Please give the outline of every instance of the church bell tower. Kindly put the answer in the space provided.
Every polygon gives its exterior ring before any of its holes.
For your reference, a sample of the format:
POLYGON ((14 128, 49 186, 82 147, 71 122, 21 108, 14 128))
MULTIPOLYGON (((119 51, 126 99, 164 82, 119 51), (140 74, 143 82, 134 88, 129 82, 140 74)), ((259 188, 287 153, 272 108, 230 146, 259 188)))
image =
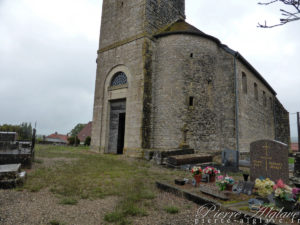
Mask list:
POLYGON ((97 70, 95 90, 92 137, 92 149, 105 153, 135 155, 140 155, 145 148, 151 148, 151 128, 152 92, 153 54, 153 47, 155 44, 155 39, 153 35, 180 19, 185 19, 185 0, 103 0, 101 26, 97 63, 97 70))

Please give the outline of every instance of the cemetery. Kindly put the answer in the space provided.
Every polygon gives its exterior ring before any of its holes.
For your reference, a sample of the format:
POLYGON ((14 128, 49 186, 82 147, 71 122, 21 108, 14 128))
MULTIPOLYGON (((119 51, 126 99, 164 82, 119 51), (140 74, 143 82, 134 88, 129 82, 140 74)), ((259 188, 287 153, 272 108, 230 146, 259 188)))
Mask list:
MULTIPOLYGON (((32 139, 32 142, 24 141, 17 141, 17 132, 0 132, 0 188, 13 188, 21 185, 24 183, 26 176, 26 172, 20 170, 26 168, 31 168, 34 157, 34 150, 35 138, 32 139)), ((33 138, 35 135, 35 129, 34 131, 33 138)))
MULTIPOLYGON (((238 219, 244 221, 245 224, 250 224, 267 222, 271 224, 291 224, 295 221, 300 221, 300 190, 299 186, 300 174, 300 153, 294 154, 294 164, 290 163, 288 146, 280 142, 271 140, 261 140, 251 143, 248 157, 234 150, 224 149, 220 160, 214 155, 199 153, 190 148, 174 149, 163 151, 146 151, 143 159, 131 159, 131 169, 136 171, 134 176, 130 178, 127 168, 121 176, 125 178, 111 183, 101 191, 111 189, 124 189, 123 184, 131 186, 136 182, 138 189, 146 190, 145 186, 140 184, 145 181, 144 172, 138 170, 141 165, 152 168, 146 173, 148 185, 156 187, 155 192, 168 193, 197 205, 200 207, 209 204, 224 212, 230 212, 238 214, 238 219), (282 216, 280 223, 272 217, 275 215, 282 216), (159 175, 152 169, 160 171, 159 175), (240 154, 244 159, 240 161, 240 154), (130 179, 129 183, 124 180, 130 179)), ((63 164, 63 170, 57 167, 58 171, 46 172, 47 168, 37 180, 39 168, 44 169, 39 165, 33 164, 34 152, 33 143, 16 142, 16 133, 1 132, 1 139, 0 187, 4 189, 20 187, 24 186, 24 190, 30 190, 39 191, 46 187, 51 187, 54 192, 61 193, 59 187, 63 181, 67 183, 73 184, 71 197, 80 190, 89 189, 87 182, 82 184, 78 181, 88 179, 87 175, 95 165, 103 165, 107 164, 111 165, 109 156, 98 155, 98 159, 95 155, 85 157, 79 161, 78 168, 69 177, 62 177, 69 171, 68 166, 78 163, 63 164), (90 166, 88 171, 80 173, 78 169, 85 168, 87 161, 90 166), (29 173, 29 180, 25 181, 27 175, 23 168, 29 173), (71 179, 77 179, 75 184, 71 179), (49 181, 49 176, 53 178, 49 181), (94 161, 99 160, 103 163, 94 161)), ((64 157, 78 157, 83 152, 69 152, 59 151, 64 157)), ((113 165, 123 164, 122 160, 128 161, 127 157, 121 156, 121 161, 115 161, 113 165)), ((88 193, 78 195, 86 195, 93 198, 96 189, 88 193)), ((51 153, 50 158, 57 155, 57 149, 51 153)), ((116 195, 112 192, 108 192, 104 195, 116 195)), ((107 183, 100 179, 98 184, 107 183)), ((45 153, 39 151, 39 158, 45 153)), ((99 167, 96 171, 101 171, 103 167, 99 167)), ((51 148, 69 148, 67 147, 56 147, 51 148)), ((115 177, 112 173, 109 177, 115 177)), ((72 170, 77 167, 71 166, 72 170)), ((82 154, 89 154, 87 151, 82 154)), ((67 197, 71 193, 66 193, 67 197)), ((104 169, 105 173, 109 170, 104 169)), ((58 194, 63 196, 66 194, 58 194)))
POLYGON ((176 177, 174 181, 162 182, 157 180, 156 184, 159 189, 166 191, 190 200, 199 204, 212 204, 225 211, 234 211, 239 213, 241 219, 251 218, 255 220, 269 222, 269 215, 279 215, 283 213, 288 213, 280 222, 273 219, 271 224, 293 224, 294 221, 300 222, 300 213, 299 162, 299 152, 295 156, 295 160, 294 171, 290 170, 289 161, 289 153, 287 145, 277 141, 267 140, 262 140, 251 143, 249 161, 245 160, 239 160, 238 152, 225 149, 222 154, 222 164, 212 162, 212 158, 205 156, 199 160, 200 155, 189 161, 184 159, 194 158, 192 154, 188 155, 170 156, 166 158, 165 164, 168 168, 171 162, 176 162, 176 160, 189 163, 180 167, 175 163, 178 169, 186 170, 191 174, 184 177, 176 177), (198 161, 198 163, 192 163, 198 161))

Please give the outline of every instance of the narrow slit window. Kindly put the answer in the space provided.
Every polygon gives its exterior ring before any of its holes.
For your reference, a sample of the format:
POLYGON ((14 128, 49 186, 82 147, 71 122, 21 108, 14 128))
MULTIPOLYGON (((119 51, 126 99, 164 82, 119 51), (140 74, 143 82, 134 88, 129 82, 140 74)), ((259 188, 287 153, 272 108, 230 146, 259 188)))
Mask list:
POLYGON ((242 85, 243 93, 246 94, 247 94, 247 77, 245 73, 243 71, 242 73, 242 85))
POLYGON ((190 57, 193 58, 194 54, 192 53, 191 52, 190 57))
POLYGON ((272 110, 273 108, 273 101, 272 97, 269 97, 270 107, 272 110))
POLYGON ((189 106, 191 106, 189 107, 194 106, 194 97, 190 96, 192 97, 189 97, 189 106))
POLYGON ((257 101, 258 99, 258 88, 256 83, 254 83, 254 96, 257 101))
POLYGON ((264 90, 263 92, 263 105, 266 106, 267 104, 266 92, 264 90))

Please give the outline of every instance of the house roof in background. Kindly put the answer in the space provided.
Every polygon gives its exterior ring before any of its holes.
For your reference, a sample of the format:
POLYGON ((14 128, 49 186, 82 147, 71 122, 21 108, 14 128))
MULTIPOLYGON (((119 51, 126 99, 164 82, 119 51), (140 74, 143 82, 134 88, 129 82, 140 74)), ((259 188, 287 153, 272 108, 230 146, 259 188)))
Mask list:
POLYGON ((91 137, 92 126, 92 122, 89 122, 78 134, 77 136, 81 142, 84 142, 86 138, 86 137, 90 136, 91 137))
POLYGON ((292 143, 291 145, 291 149, 294 153, 295 152, 299 151, 298 147, 298 143, 292 143))
POLYGON ((55 133, 54 133, 46 137, 46 138, 53 139, 59 139, 67 143, 68 141, 68 136, 67 135, 59 134, 57 132, 55 133))

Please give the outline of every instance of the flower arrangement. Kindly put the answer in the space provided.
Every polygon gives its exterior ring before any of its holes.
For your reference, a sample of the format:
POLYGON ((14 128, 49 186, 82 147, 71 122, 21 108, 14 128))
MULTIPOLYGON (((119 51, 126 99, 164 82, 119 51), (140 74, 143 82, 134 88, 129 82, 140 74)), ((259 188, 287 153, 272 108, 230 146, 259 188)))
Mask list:
POLYGON ((203 171, 204 174, 215 175, 220 174, 220 170, 217 170, 216 168, 208 166, 209 167, 206 167, 203 171))
POLYGON ((293 199, 294 197, 295 201, 298 201, 296 202, 300 203, 300 188, 293 188, 292 191, 293 199))
POLYGON ((227 186, 235 184, 234 183, 234 179, 232 177, 220 175, 220 176, 217 177, 216 185, 218 186, 220 191, 224 191, 225 190, 227 186))
POLYGON ((201 167, 193 167, 191 171, 191 172, 193 175, 194 176, 202 174, 203 171, 202 171, 201 167))
POLYGON ((266 197, 272 193, 273 191, 273 186, 276 184, 268 178, 262 180, 260 179, 256 179, 255 182, 255 187, 257 190, 258 195, 262 197, 266 197))
MULTIPOLYGON (((276 198, 288 201, 294 201, 293 194, 293 189, 287 185, 280 179, 273 187, 274 193, 275 191, 275 196, 276 198)), ((296 190, 295 193, 296 195, 296 190)))

